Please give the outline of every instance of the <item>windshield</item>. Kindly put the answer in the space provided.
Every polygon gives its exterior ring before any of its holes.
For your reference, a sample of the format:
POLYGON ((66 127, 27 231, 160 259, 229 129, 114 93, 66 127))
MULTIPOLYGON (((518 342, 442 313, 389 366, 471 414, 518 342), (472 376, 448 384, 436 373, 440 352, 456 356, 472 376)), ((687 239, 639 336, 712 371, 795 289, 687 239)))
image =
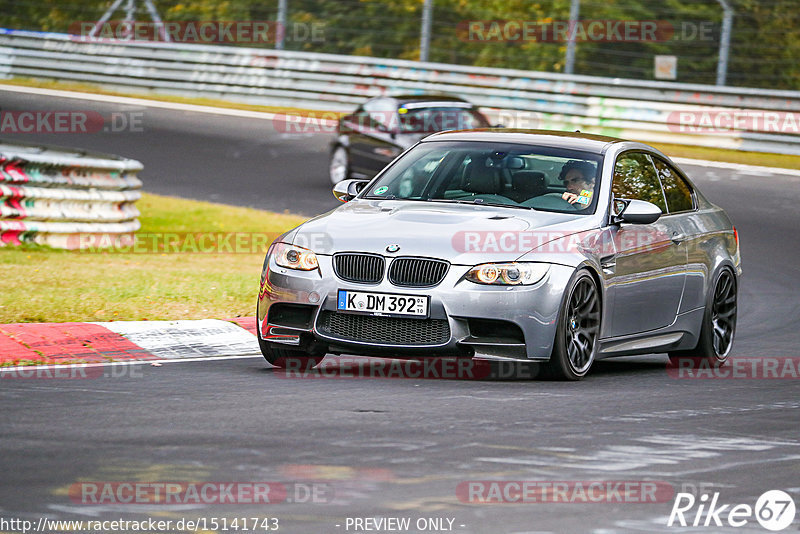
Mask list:
POLYGON ((364 194, 362 198, 379 199, 398 199, 494 205, 515 208, 582 214, 594 213, 599 182, 597 178, 602 158, 598 155, 567 150, 515 144, 476 142, 428 142, 419 144, 394 163, 364 194))

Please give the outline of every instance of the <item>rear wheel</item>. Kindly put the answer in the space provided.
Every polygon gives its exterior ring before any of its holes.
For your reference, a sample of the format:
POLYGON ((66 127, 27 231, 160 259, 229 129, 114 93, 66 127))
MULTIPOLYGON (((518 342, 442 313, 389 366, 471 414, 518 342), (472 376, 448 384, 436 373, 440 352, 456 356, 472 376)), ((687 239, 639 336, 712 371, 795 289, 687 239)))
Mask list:
POLYGON ((331 156, 329 167, 329 174, 332 185, 335 185, 342 181, 350 178, 349 161, 349 155, 346 149, 341 146, 337 146, 331 156))
POLYGON ((737 282, 733 274, 729 269, 725 268, 719 274, 711 292, 708 296, 698 343, 694 349, 682 351, 673 351, 669 353, 670 361, 672 365, 678 366, 688 358, 694 366, 706 365, 713 367, 721 367, 727 361, 732 345, 735 333, 737 314, 737 282))
POLYGON ((595 281, 586 270, 579 272, 569 288, 559 318, 554 348, 547 368, 548 374, 554 378, 565 380, 580 380, 587 374, 594 360, 597 349, 597 341, 600 333, 601 313, 600 295, 595 281))
POLYGON ((313 368, 323 360, 324 356, 313 356, 301 350, 284 348, 265 341, 258 335, 258 340, 260 349, 266 361, 274 366, 285 369, 298 371, 309 370, 313 368))

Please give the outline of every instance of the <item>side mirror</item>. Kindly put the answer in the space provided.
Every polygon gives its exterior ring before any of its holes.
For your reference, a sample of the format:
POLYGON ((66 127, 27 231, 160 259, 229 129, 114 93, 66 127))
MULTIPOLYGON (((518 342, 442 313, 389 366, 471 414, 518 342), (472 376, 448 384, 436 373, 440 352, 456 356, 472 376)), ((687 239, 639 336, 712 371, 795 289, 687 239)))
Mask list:
POLYGON ((662 214, 661 208, 652 203, 641 200, 626 200, 626 205, 620 214, 614 218, 614 222, 625 222, 633 224, 649 224, 658 220, 662 214))
POLYGON ((335 185, 332 191, 336 199, 342 202, 347 202, 353 199, 363 188, 368 182, 368 181, 353 179, 348 180, 343 180, 335 185))

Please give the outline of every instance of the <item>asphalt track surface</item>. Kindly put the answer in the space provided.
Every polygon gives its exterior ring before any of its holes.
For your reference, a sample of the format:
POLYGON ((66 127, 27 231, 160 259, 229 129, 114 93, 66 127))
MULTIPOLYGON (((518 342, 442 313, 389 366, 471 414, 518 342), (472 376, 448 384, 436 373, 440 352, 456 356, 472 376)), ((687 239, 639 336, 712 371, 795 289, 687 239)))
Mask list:
MULTIPOLYGON (((281 533, 356 533, 348 518, 388 517, 453 519, 452 533, 609 532, 767 532, 752 516, 744 527, 667 527, 673 499, 645 504, 610 502, 590 503, 472 504, 459 501, 458 483, 484 480, 663 481, 674 490, 719 495, 719 504, 753 504, 764 491, 782 488, 800 505, 799 379, 676 379, 667 374, 664 354, 597 362, 589 378, 576 384, 525 380, 351 379, 334 372, 332 378, 293 379, 274 371, 259 358, 135 367, 119 376, 88 380, 0 380, 0 518, 108 519, 278 517, 281 533), (69 486, 84 481, 172 481, 313 482, 328 495, 313 503, 87 506, 70 500, 69 486)), ((120 154, 143 161, 145 191, 314 215, 335 206, 326 177, 328 135, 288 136, 277 133, 268 121, 162 110, 144 110, 144 132, 84 135, 2 135, 32 142, 47 142, 120 154)), ((797 207, 800 203, 800 178, 695 167, 685 168, 705 194, 728 211, 739 231, 744 265, 734 357, 800 357, 800 263, 797 207)), ((103 113, 124 110, 126 106, 0 93, 0 109, 6 110, 95 110, 103 113)), ((786 531, 798 531, 799 516, 786 531)), ((685 516, 692 522, 697 505, 685 516)))

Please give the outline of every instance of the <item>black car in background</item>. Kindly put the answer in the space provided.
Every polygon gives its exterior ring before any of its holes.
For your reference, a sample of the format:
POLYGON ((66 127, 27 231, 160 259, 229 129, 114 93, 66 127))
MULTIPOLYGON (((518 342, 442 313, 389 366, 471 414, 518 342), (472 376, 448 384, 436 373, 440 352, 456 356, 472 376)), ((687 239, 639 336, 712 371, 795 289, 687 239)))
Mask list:
POLYGON ((361 105, 351 114, 342 117, 339 121, 336 138, 332 143, 329 170, 330 180, 334 184, 349 178, 371 179, 399 154, 425 136, 442 131, 490 127, 488 120, 470 103, 457 97, 438 95, 406 95, 387 97, 383 96, 374 98, 361 105))

